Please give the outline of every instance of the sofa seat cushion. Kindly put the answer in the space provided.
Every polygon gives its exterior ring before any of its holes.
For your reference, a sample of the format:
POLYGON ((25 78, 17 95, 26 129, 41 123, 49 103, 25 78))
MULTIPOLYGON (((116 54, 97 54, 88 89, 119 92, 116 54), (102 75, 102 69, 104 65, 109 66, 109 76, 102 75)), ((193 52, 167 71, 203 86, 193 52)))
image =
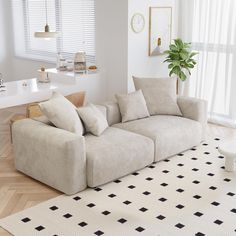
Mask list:
POLYGON ((150 139, 144 136, 130 132, 120 129, 109 127, 103 132, 101 136, 97 137, 89 134, 85 136, 86 149, 87 167, 87 183, 89 187, 95 187, 114 180, 123 176, 141 169, 150 164, 154 161, 154 142, 150 139))
POLYGON ((113 127, 119 128, 143 135, 150 138, 154 141, 155 145, 155 161, 159 161, 168 157, 175 155, 192 147, 199 144, 201 142, 202 128, 201 124, 199 122, 188 119, 182 117, 172 116, 159 115, 157 116, 152 116, 148 118, 143 119, 124 123, 115 124, 113 127))

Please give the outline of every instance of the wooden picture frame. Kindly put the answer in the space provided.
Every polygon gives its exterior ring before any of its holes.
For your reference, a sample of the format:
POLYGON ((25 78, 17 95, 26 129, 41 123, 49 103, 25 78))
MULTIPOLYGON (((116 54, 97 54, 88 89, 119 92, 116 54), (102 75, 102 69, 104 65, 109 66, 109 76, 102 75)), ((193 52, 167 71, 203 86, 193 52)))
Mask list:
POLYGON ((166 6, 164 7, 150 7, 149 10, 149 56, 155 56, 162 55, 165 51, 169 49, 169 46, 171 42, 172 34, 172 7, 166 6))

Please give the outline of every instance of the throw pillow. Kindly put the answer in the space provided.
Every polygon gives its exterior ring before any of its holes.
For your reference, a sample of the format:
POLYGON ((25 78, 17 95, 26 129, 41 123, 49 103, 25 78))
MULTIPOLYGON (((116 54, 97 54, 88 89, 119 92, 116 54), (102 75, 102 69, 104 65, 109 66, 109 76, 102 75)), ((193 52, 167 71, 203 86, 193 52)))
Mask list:
POLYGON ((92 104, 88 104, 88 105, 77 109, 77 111, 79 114, 79 115, 84 123, 86 128, 86 131, 91 133, 99 137, 108 126, 108 124, 106 118, 102 112, 94 105, 92 104))
MULTIPOLYGON (((86 92, 83 91, 79 92, 65 96, 69 101, 77 107, 79 107, 83 106, 85 97, 85 93, 86 92)), ((32 118, 39 117, 43 115, 39 105, 39 103, 32 103, 28 105, 27 106, 27 118, 32 118)))
POLYGON ((116 95, 116 96, 119 106, 122 118, 122 122, 124 123, 125 122, 143 118, 148 117, 150 116, 147 107, 146 102, 144 98, 143 94, 141 90, 140 90, 131 93, 127 95, 116 95))
POLYGON ((137 90, 141 89, 145 98, 150 115, 173 115, 182 116, 182 114, 177 103, 176 86, 176 79, 174 78, 139 78, 133 77, 134 83, 136 90, 137 90))
POLYGON ((81 121, 76 111, 76 107, 64 97, 64 96, 57 92, 53 92, 51 99, 45 102, 43 102, 39 103, 39 105, 43 114, 57 127, 74 133, 78 134, 82 136, 83 132, 83 126, 81 121))

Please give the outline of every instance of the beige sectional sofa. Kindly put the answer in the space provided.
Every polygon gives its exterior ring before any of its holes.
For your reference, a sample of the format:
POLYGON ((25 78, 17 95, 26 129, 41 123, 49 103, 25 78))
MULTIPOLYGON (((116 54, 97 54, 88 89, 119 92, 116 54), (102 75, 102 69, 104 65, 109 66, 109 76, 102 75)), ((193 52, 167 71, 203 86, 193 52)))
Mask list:
POLYGON ((16 169, 44 183, 69 195, 74 194, 85 189, 87 187, 95 187, 106 183, 141 169, 154 162, 157 162, 198 145, 204 139, 206 134, 207 112, 207 106, 205 101, 191 98, 179 97, 178 104, 184 117, 175 116, 159 115, 124 123, 121 123, 121 116, 117 102, 107 102, 102 105, 107 117, 109 126, 100 137, 88 134, 83 137, 55 127, 46 119, 40 118, 36 120, 28 119, 16 122, 13 126, 13 147, 16 169))

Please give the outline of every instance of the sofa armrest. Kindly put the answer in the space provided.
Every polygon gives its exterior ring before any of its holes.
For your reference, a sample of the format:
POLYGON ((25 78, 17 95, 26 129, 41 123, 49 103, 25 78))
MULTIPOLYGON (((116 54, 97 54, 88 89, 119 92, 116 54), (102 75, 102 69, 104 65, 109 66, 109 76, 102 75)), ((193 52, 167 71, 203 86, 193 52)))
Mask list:
POLYGON ((16 169, 48 185, 69 195, 74 194, 85 189, 87 187, 86 178, 86 165, 85 142, 83 137, 61 129, 30 119, 26 119, 14 123, 12 131, 13 133, 13 151, 16 169))
POLYGON ((206 136, 207 122, 207 101, 200 99, 188 97, 179 96, 177 101, 182 113, 185 118, 191 119, 197 121, 202 124, 203 133, 202 138, 204 140, 206 136))

